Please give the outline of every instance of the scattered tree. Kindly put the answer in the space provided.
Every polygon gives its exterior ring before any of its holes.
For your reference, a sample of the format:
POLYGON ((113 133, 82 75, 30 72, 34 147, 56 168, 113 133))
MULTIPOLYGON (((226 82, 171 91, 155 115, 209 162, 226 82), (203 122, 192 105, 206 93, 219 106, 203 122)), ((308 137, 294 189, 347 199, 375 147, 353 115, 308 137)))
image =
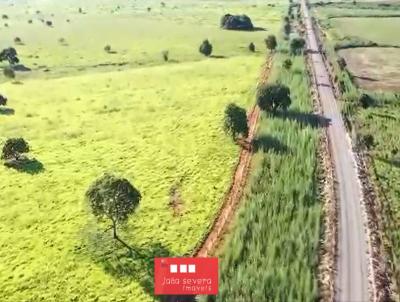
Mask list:
POLYGON ((8 23, 4 23, 4 27, 8 27, 9 26, 8 23))
POLYGON ((9 138, 11 139, 7 139, 3 147, 2 152, 1 159, 6 160, 15 159, 19 159, 23 153, 25 153, 29 152, 29 146, 27 142, 22 138, 9 138))
POLYGON ((120 242, 129 249, 132 248, 120 238, 117 233, 117 227, 126 222, 131 214, 133 214, 139 204, 142 197, 140 193, 127 179, 121 178, 111 174, 105 174, 91 184, 86 194, 87 199, 93 214, 100 220, 104 220, 105 219, 111 221, 111 225, 113 232, 113 238, 120 242))
POLYGON ((34 22, 30 19, 29 21, 28 19, 28 23, 31 24, 34 22))
POLYGON ((248 46, 249 51, 254 52, 255 52, 255 45, 252 41, 248 46))
POLYGON ((367 149, 371 149, 375 145, 374 140, 374 136, 371 134, 367 134, 362 136, 362 143, 367 149))
POLYGON ((291 54, 296 55, 301 54, 304 48, 306 43, 304 39, 299 37, 295 37, 297 38, 293 38, 290 42, 290 50, 291 54))
POLYGON ((83 11, 82 8, 79 8, 78 11, 80 13, 84 12, 83 11))
POLYGON ((54 26, 53 25, 52 21, 46 21, 46 25, 50 27, 54 26))
POLYGON ((361 106, 365 109, 367 108, 375 105, 376 101, 374 98, 367 94, 361 94, 358 101, 360 106, 361 106))
POLYGON ((2 18, 3 20, 7 20, 8 19, 8 15, 4 14, 3 13, 2 18))
POLYGON ((151 12, 151 7, 147 7, 147 12, 151 12))
POLYGON ((292 60, 290 59, 286 59, 283 63, 283 67, 287 70, 289 70, 291 68, 292 64, 292 60))
POLYGON ((227 134, 231 135, 233 140, 237 139, 238 135, 242 135, 243 137, 247 137, 249 129, 248 128, 247 117, 245 109, 242 108, 230 102, 225 109, 224 116, 224 130, 227 134))
POLYGON ((275 113, 279 108, 285 111, 287 110, 291 103, 290 93, 290 89, 286 86, 277 82, 276 84, 265 84, 260 87, 257 92, 257 103, 259 107, 263 110, 268 112, 275 113))
POLYGON ((166 6, 165 2, 161 2, 161 6, 164 7, 166 6))
POLYGON ((206 56, 210 56, 212 52, 213 47, 212 46, 210 42, 207 39, 203 41, 199 48, 199 52, 206 56))
POLYGON ((16 49, 11 47, 4 49, 0 52, 0 62, 4 61, 8 61, 10 65, 13 65, 19 63, 18 55, 16 49))
POLYGON ((269 35, 265 40, 266 46, 270 51, 274 51, 276 49, 277 45, 277 41, 275 36, 273 35, 269 35))
POLYGON ((162 50, 162 55, 165 62, 167 62, 169 59, 169 51, 167 50, 163 51, 162 50))
POLYGON ((3 75, 8 78, 10 79, 14 79, 15 77, 15 71, 10 67, 5 67, 3 70, 3 75))
POLYGON ((14 37, 14 42, 17 44, 22 44, 22 42, 21 38, 17 37, 15 39, 14 37))

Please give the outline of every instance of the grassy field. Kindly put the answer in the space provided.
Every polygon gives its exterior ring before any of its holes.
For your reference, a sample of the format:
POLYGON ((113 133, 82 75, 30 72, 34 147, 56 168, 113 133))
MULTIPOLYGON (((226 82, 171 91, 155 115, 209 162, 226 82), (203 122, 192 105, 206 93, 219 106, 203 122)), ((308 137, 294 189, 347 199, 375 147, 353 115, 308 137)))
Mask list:
POLYGON ((317 166, 316 152, 318 132, 312 113, 312 100, 308 91, 309 84, 302 57, 295 58, 291 73, 283 70, 281 65, 286 56, 280 54, 275 57, 273 72, 269 81, 273 82, 279 80, 291 88, 292 103, 288 118, 267 116, 263 114, 257 139, 261 142, 263 148, 256 154, 255 163, 249 190, 231 236, 227 241, 222 257, 220 294, 216 301, 314 301, 317 295, 317 289, 315 269, 320 228, 321 205, 317 201, 316 164, 317 166))
POLYGON ((1 144, 9 137, 24 137, 31 145, 31 153, 44 167, 43 172, 32 169, 20 172, 0 167, 0 301, 152 301, 152 260, 154 256, 187 254, 191 252, 210 226, 229 184, 239 149, 222 131, 222 116, 226 103, 233 102, 247 108, 254 102, 254 90, 261 66, 265 59, 264 37, 278 29, 284 6, 269 7, 263 2, 228 2, 222 1, 190 2, 184 1, 168 2, 165 9, 158 2, 112 3, 105 1, 92 1, 83 7, 84 14, 78 14, 79 1, 72 0, 61 4, 42 0, 28 2, 22 1, 12 6, 9 1, 0 3, 1 11, 9 16, 9 27, 0 27, 0 48, 12 46, 14 37, 20 37, 25 44, 16 46, 23 64, 33 70, 28 73, 17 72, 17 82, 0 77, 0 92, 9 98, 9 110, 0 109, 1 144), (139 255, 131 255, 111 241, 105 225, 97 225, 86 207, 84 194, 90 183, 105 171, 113 171, 131 180, 144 196, 139 209, 121 232, 121 237, 135 248, 139 255), (266 31, 242 32, 222 31, 219 27, 219 17, 226 12, 250 14, 256 26, 265 27, 266 31), (205 58, 198 54, 199 43, 206 38, 210 39, 217 57, 205 58), (171 207, 171 187, 178 187, 181 205, 177 208, 171 207), (162 62, 161 50, 170 50, 170 63, 162 62), (107 55, 102 48, 109 43, 117 53, 107 55), (41 23, 40 18, 53 20, 55 26, 47 27, 41 23), (250 53, 246 47, 252 40, 259 52, 250 53), (65 38, 69 46, 58 45, 61 37, 65 38), (153 6, 152 12, 147 12, 147 6, 153 6))
MULTIPOLYGON (((339 56, 332 48, 338 40, 331 32, 337 29, 328 27, 326 43, 328 56, 334 67, 339 80, 343 83, 342 88, 343 111, 350 121, 351 127, 357 135, 353 135, 354 138, 369 135, 373 137, 374 144, 368 152, 371 159, 370 172, 379 190, 379 196, 383 206, 384 244, 386 248, 387 256, 386 260, 392 273, 393 287, 397 295, 393 300, 397 301, 400 293, 400 234, 399 230, 400 218, 400 180, 399 157, 400 144, 398 140, 400 112, 400 100, 398 92, 400 75, 396 66, 399 54, 398 49, 373 47, 369 48, 357 48, 340 50, 339 55, 344 57, 347 63, 346 70, 341 71, 336 61, 339 56), (359 96, 366 93, 373 97, 375 101, 367 108, 360 107, 359 96)), ((350 36, 356 34, 363 39, 381 39, 380 43, 385 42, 393 44, 400 43, 395 33, 397 27, 393 26, 390 33, 388 29, 400 19, 386 18, 346 18, 347 26, 343 25, 341 29, 341 34, 350 36)), ((328 20, 332 24, 341 22, 342 18, 328 20)))

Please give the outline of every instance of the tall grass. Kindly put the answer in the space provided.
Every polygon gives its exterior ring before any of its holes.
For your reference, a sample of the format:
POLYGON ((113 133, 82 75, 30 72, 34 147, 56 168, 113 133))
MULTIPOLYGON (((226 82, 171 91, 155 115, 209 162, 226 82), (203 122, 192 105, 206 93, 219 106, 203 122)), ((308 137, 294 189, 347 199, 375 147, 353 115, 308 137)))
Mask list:
POLYGON ((263 115, 260 124, 258 139, 263 142, 264 150, 256 153, 256 161, 248 192, 234 228, 222 254, 220 288, 217 301, 313 301, 317 295, 317 286, 315 270, 317 259, 317 249, 319 236, 321 207, 317 200, 316 166, 317 162, 316 154, 318 130, 313 123, 312 112, 312 100, 308 89, 309 85, 304 63, 302 57, 292 58, 294 63, 291 71, 285 71, 281 66, 287 55, 278 54, 274 60, 274 67, 270 78, 271 82, 280 81, 290 87, 292 95, 292 104, 290 118, 275 117, 263 115))

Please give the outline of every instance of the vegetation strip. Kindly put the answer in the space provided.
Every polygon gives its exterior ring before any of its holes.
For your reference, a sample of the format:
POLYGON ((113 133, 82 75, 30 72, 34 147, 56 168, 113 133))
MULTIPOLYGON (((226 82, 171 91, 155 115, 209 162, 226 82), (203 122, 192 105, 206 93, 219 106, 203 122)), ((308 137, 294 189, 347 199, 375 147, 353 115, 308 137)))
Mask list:
MULTIPOLYGON (((235 170, 231 184, 222 207, 209 232, 194 253, 194 256, 201 257, 205 257, 212 254, 218 244, 232 217, 243 192, 247 179, 251 162, 252 151, 251 144, 256 132, 259 115, 259 107, 255 104, 248 115, 249 133, 247 138, 250 148, 245 146, 241 150, 238 163, 235 170)), ((268 73, 272 65, 273 60, 273 56, 270 55, 266 64, 262 71, 261 81, 266 81, 268 73)))

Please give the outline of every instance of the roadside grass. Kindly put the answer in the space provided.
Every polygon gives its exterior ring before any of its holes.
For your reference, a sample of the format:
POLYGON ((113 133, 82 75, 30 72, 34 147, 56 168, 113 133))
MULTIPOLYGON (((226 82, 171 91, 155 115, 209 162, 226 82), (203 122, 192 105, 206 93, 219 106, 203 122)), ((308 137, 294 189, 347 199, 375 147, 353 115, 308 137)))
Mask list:
MULTIPOLYGON (((342 109, 355 144, 367 135, 372 135, 374 142, 372 148, 366 151, 371 160, 370 170, 373 180, 379 189, 378 193, 382 205, 383 225, 385 233, 383 240, 387 256, 386 260, 392 274, 393 287, 395 296, 394 300, 398 299, 400 287, 400 232, 399 228, 400 222, 400 171, 399 167, 400 147, 399 135, 400 99, 398 92, 394 92, 395 85, 388 89, 386 81, 382 81, 382 86, 377 83, 365 90, 366 86, 357 87, 353 81, 357 81, 354 75, 357 71, 350 67, 356 62, 348 62, 348 67, 343 70, 340 69, 337 62, 338 54, 334 49, 336 41, 333 36, 328 34, 331 29, 328 28, 328 33, 325 45, 328 59, 331 63, 342 93, 342 109), (360 106, 359 97, 364 93, 368 94, 375 99, 375 104, 365 109, 360 106)), ((381 59, 376 65, 372 64, 373 59, 366 56, 364 64, 358 63, 358 68, 363 70, 362 76, 373 78, 379 72, 378 68, 382 70, 381 74, 390 69, 397 56, 387 55, 396 50, 381 48, 368 48, 371 57, 378 52, 381 59)), ((364 22, 365 35, 383 31, 379 23, 367 27, 364 22)), ((357 53, 365 54, 362 47, 357 49, 340 50, 341 55, 344 50, 357 57, 357 53)), ((400 77, 398 72, 394 72, 388 82, 398 81, 400 77)), ((354 28, 350 25, 347 30, 343 28, 343 34, 350 34, 354 28)), ((392 39, 397 39, 397 35, 392 35, 392 39)), ((354 18, 355 23, 361 18, 354 18)), ((374 21, 372 17, 367 20, 374 21)), ((379 59, 375 56, 375 60, 379 59)))
POLYGON ((263 149, 257 152, 247 194, 234 226, 221 253, 220 278, 220 290, 216 301, 314 301, 317 296, 316 268, 320 226, 321 206, 318 202, 317 193, 317 160, 316 156, 318 129, 312 114, 313 107, 309 89, 309 84, 303 57, 293 57, 294 63, 291 71, 286 71, 281 67, 283 62, 288 56, 278 53, 274 59, 274 66, 269 81, 274 82, 278 80, 290 87, 292 99, 291 114, 286 118, 262 115, 257 139, 263 144, 263 149))
POLYGON ((231 101, 247 108, 252 101, 253 90, 263 59, 250 56, 172 65, 167 68, 162 66, 119 72, 94 74, 49 80, 29 80, 21 86, 8 83, 0 85, 1 92, 8 96, 15 115, 1 116, 1 143, 8 137, 24 137, 32 147, 31 154, 44 165, 44 171, 34 175, 14 171, 0 165, 0 259, 0 301, 37 301, 41 299, 63 301, 77 296, 84 301, 91 301, 93 296, 99 297, 100 301, 111 301, 117 297, 125 301, 151 301, 150 295, 143 292, 152 282, 142 285, 142 274, 151 279, 151 274, 143 274, 143 264, 150 265, 154 256, 162 254, 182 255, 190 252, 210 226, 229 185, 232 171, 237 160, 238 148, 222 131, 222 119, 225 106, 231 101), (84 194, 90 183, 104 171, 114 171, 131 180, 144 196, 138 211, 129 222, 125 230, 121 230, 121 237, 138 250, 146 254, 144 264, 126 256, 123 251, 113 254, 114 245, 103 246, 111 234, 104 232, 106 225, 97 226, 85 208, 84 194), (170 188, 178 185, 182 203, 182 212, 175 215, 170 203, 170 188), (100 255, 110 253, 111 259, 100 255))

